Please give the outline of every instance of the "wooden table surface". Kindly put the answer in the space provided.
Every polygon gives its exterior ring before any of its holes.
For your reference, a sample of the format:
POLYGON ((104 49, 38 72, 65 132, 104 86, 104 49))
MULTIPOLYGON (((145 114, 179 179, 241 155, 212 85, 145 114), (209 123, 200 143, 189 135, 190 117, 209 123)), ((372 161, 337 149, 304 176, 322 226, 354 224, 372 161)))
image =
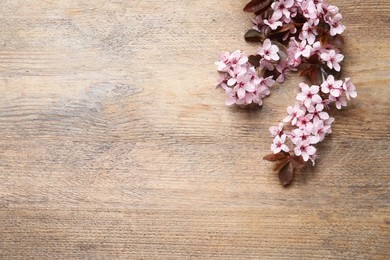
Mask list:
POLYGON ((241 11, 247 0, 154 0, 136 1, 114 0, 1 0, 0 5, 0 90, 0 259, 41 259, 184 259, 188 258, 253 259, 390 259, 390 115, 389 111, 390 55, 390 2, 386 0, 330 1, 340 7, 346 27, 345 76, 351 77, 358 88, 358 98, 346 109, 335 113, 334 133, 319 147, 320 158, 316 167, 308 167, 299 173, 290 188, 282 188, 271 164, 262 160, 273 141, 267 129, 284 117, 286 106, 294 101, 300 79, 295 74, 284 85, 274 87, 262 110, 231 108, 224 105, 225 94, 213 87, 218 76, 214 63, 221 51, 241 49, 251 54, 257 46, 245 43, 242 36, 250 26, 249 14, 241 11))

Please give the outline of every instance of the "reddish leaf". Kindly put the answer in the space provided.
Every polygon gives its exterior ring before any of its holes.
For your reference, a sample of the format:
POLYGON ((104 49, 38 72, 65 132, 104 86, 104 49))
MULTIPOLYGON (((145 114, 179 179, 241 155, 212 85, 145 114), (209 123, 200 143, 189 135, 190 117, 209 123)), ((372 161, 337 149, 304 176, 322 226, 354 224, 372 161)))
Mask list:
POLYGON ((307 60, 307 63, 312 64, 318 64, 320 63, 319 58, 320 57, 316 54, 311 55, 307 60))
POLYGON ((290 162, 291 158, 289 157, 285 157, 287 158, 282 159, 276 163, 274 167, 274 171, 278 171, 283 168, 286 164, 290 162))
POLYGON ((318 81, 321 80, 320 75, 320 71, 319 66, 315 65, 313 66, 311 66, 310 69, 309 74, 308 74, 310 82, 313 84, 318 84, 318 81))
POLYGON ((278 175, 282 185, 285 186, 291 183, 292 180, 294 175, 294 168, 292 162, 290 162, 287 164, 280 170, 278 175))
POLYGON ((330 36, 329 44, 330 44, 340 49, 343 48, 344 44, 344 40, 343 36, 342 36, 338 34, 338 35, 331 37, 330 36))
POLYGON ((244 36, 245 40, 249 42, 263 42, 265 39, 264 35, 260 32, 254 29, 250 29, 249 32, 248 30, 244 36))
POLYGON ((294 168, 297 169, 302 169, 305 165, 305 163, 302 157, 300 156, 294 156, 291 161, 294 168))
POLYGON ((272 0, 252 0, 245 6, 243 10, 247 12, 257 12, 262 10, 268 7, 272 2, 272 0))
POLYGON ((300 73, 299 75, 302 76, 308 75, 309 71, 310 73, 311 67, 306 67, 308 68, 303 69, 300 73))
POLYGON ((248 62, 255 67, 259 67, 259 64, 261 57, 260 55, 250 55, 248 58, 248 62))
POLYGON ((328 33, 329 32, 324 32, 322 33, 321 33, 319 38, 320 40, 321 46, 324 46, 329 43, 330 39, 330 37, 328 33))
POLYGON ((282 159, 286 158, 288 155, 287 153, 279 152, 281 153, 274 154, 270 154, 263 157, 263 159, 271 162, 275 162, 282 159))

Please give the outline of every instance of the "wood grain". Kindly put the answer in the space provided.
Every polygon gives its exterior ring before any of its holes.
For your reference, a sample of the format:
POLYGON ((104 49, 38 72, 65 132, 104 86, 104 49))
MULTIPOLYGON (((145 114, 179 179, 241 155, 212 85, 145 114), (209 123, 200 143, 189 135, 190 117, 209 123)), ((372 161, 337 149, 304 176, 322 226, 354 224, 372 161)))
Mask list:
POLYGON ((16 0, 0 2, 0 21, 3 27, 0 37, 0 216, 0 259, 185 259, 189 258, 256 259, 390 259, 390 150, 389 84, 390 80, 390 3, 386 1, 330 1, 340 7, 346 25, 345 76, 351 77, 358 88, 358 98, 345 110, 333 113, 336 117, 333 134, 319 147, 320 158, 316 167, 308 167, 298 174, 293 185, 286 189, 281 186, 271 164, 260 159, 268 153, 271 139, 267 128, 284 117, 286 105, 293 102, 299 80, 294 74, 285 85, 275 87, 262 109, 242 109, 225 107, 223 93, 213 88, 217 77, 214 63, 220 51, 242 49, 250 54, 257 46, 245 43, 242 36, 250 26, 249 14, 240 12, 246 1, 210 0, 206 1, 168 0, 123 1, 119 0, 60 1, 16 0))

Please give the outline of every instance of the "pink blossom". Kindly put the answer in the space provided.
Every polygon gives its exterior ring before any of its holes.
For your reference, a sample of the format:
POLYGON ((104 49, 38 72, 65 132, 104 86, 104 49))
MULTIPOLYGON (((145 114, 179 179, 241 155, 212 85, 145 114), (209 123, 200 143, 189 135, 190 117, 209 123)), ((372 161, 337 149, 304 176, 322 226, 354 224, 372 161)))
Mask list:
POLYGON ((263 23, 269 26, 272 30, 276 30, 279 27, 283 25, 281 21, 277 20, 272 17, 268 19, 269 20, 265 19, 263 21, 263 23))
POLYGON ((289 67, 286 61, 284 62, 282 62, 277 65, 276 66, 276 70, 280 73, 276 81, 281 83, 284 82, 287 75, 287 74, 293 69, 289 67))
POLYGON ((329 99, 334 102, 335 102, 335 104, 337 109, 341 109, 344 105, 344 107, 347 106, 347 101, 344 96, 334 97, 335 96, 330 96, 329 99))
POLYGON ((279 48, 275 45, 272 44, 270 39, 265 39, 263 43, 263 46, 258 49, 257 52, 260 55, 266 60, 269 61, 278 61, 280 58, 278 54, 279 48))
POLYGON ((229 63, 232 65, 242 65, 244 64, 248 61, 248 57, 244 54, 240 52, 242 51, 237 50, 231 54, 230 55, 228 59, 229 63))
MULTIPOLYGON (((251 92, 255 91, 255 86, 251 83, 250 78, 251 80, 251 75, 249 74, 240 74, 242 75, 238 75, 236 79, 235 78, 236 82, 235 88, 237 92, 237 96, 241 99, 245 97, 246 92, 251 92)), ((229 87, 230 86, 232 86, 229 83, 230 79, 228 82, 229 87)))
POLYGON ((247 71, 248 70, 246 66, 233 66, 232 69, 229 69, 228 72, 231 78, 227 81, 227 84, 230 86, 234 86, 237 82, 237 77, 244 75, 246 75, 247 71))
POLYGON ((303 83, 300 83, 299 85, 301 89, 301 92, 298 94, 296 99, 303 102, 302 103, 308 108, 312 103, 316 103, 314 104, 321 103, 322 99, 318 94, 319 90, 319 86, 315 85, 312 85, 310 88, 307 84, 303 83))
POLYGON ((247 103, 257 103, 260 107, 263 103, 262 99, 270 94, 270 92, 269 87, 273 85, 275 81, 272 78, 272 76, 265 79, 261 77, 260 78, 256 76, 252 81, 252 82, 256 87, 255 91, 251 92, 247 92, 245 98, 247 103))
POLYGON ((311 144, 315 144, 319 142, 319 137, 312 135, 313 131, 314 131, 314 127, 313 123, 308 123, 304 128, 300 129, 294 129, 291 136, 291 141, 295 144, 296 144, 301 141, 306 141, 310 143, 311 144))
POLYGON ((316 37, 318 34, 312 22, 305 22, 303 25, 302 30, 299 36, 299 39, 302 40, 307 40, 308 44, 312 45, 315 41, 316 37))
POLYGON ((326 21, 330 26, 330 34, 331 36, 335 36, 335 35, 343 33, 345 29, 345 26, 340 22, 342 18, 342 15, 339 13, 337 13, 333 18, 325 19, 328 21, 326 21))
POLYGON ((357 94, 355 85, 351 82, 350 78, 346 78, 344 84, 343 83, 343 88, 347 97, 349 101, 350 99, 350 97, 355 98, 357 97, 357 94))
POLYGON ((269 88, 262 84, 260 85, 258 85, 254 92, 250 93, 250 92, 247 93, 246 100, 249 103, 256 103, 260 106, 262 106, 263 102, 262 99, 270 94, 270 92, 269 88))
POLYGON ((307 113, 306 115, 299 117, 298 118, 296 124, 299 128, 304 128, 310 123, 311 119, 309 115, 307 113))
POLYGON ((301 56, 306 57, 310 57, 312 47, 309 45, 307 45, 306 40, 302 40, 300 44, 298 46, 295 53, 294 58, 296 59, 300 57, 301 56))
POLYGON ((309 116, 315 119, 316 118, 318 118, 322 120, 325 120, 329 118, 329 114, 327 112, 323 111, 324 107, 324 105, 320 103, 318 104, 309 106, 307 110, 308 110, 309 114, 310 112, 309 116))
POLYGON ((327 65, 330 69, 334 68, 336 71, 340 71, 341 68, 340 67, 339 63, 343 60, 344 56, 344 55, 338 53, 337 54, 335 50, 330 50, 327 52, 323 52, 320 57, 321 59, 327 63, 327 65))
POLYGON ((329 119, 325 120, 324 121, 324 126, 329 126, 329 128, 327 130, 326 134, 331 134, 332 132, 332 128, 330 127, 334 121, 334 117, 329 117, 329 119))
POLYGON ((273 16, 275 20, 279 20, 283 15, 287 18, 290 18, 290 13, 289 8, 291 8, 293 6, 294 2, 294 0, 278 0, 278 1, 273 2, 271 6, 274 11, 274 12, 273 16))
POLYGON ((295 103, 294 107, 290 106, 287 107, 287 110, 288 116, 283 119, 283 122, 287 122, 286 123, 291 121, 292 126, 293 125, 296 125, 298 118, 299 118, 305 115, 306 111, 306 108, 302 106, 298 103, 295 103))
POLYGON ((220 60, 214 63, 217 65, 217 70, 221 72, 227 72, 230 67, 230 64, 229 59, 230 54, 229 52, 225 52, 220 56, 220 60))
MULTIPOLYGON (((299 156, 303 156, 302 157, 304 161, 308 161, 311 157, 315 155, 316 152, 316 148, 313 146, 307 141, 298 141, 295 146, 294 151, 295 155, 299 156)), ((313 160, 314 162, 314 159, 313 160)))
POLYGON ((288 147, 285 143, 286 139, 286 135, 284 134, 280 135, 282 136, 276 135, 278 136, 275 136, 273 143, 271 146, 271 150, 276 154, 282 151, 287 152, 289 152, 289 148, 288 147))
POLYGON ((303 0, 300 5, 302 12, 303 16, 308 19, 311 20, 313 20, 315 25, 317 25, 319 21, 320 20, 317 20, 318 15, 317 14, 317 10, 315 5, 313 1, 311 0, 303 0))
POLYGON ((318 118, 314 118, 313 123, 314 128, 313 133, 315 135, 319 138, 319 142, 323 141, 325 139, 325 135, 330 131, 328 130, 332 127, 329 125, 325 125, 323 120, 322 120, 318 118))
POLYGON ((342 93, 343 89, 342 88, 342 81, 340 80, 335 81, 333 75, 329 75, 327 79, 321 85, 321 91, 324 93, 330 93, 331 96, 335 97, 339 97, 342 93))
POLYGON ((272 135, 272 136, 276 137, 274 136, 278 136, 282 135, 284 126, 283 123, 279 123, 279 125, 277 126, 271 126, 269 129, 269 130, 272 135))

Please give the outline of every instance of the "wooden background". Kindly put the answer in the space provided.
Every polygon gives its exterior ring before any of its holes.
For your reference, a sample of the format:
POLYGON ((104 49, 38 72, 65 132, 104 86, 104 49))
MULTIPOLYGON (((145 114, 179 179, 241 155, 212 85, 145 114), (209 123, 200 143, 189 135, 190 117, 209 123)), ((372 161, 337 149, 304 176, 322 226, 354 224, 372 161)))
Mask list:
POLYGON ((299 80, 294 74, 284 86, 275 86, 262 109, 246 109, 230 108, 224 105, 225 94, 213 87, 218 76, 213 63, 221 51, 241 49, 251 54, 257 46, 244 43, 243 35, 250 26, 249 14, 240 11, 247 0, 145 0, 141 1, 109 0, 1 0, 0 5, 0 91, 0 259, 82 259, 183 259, 187 258, 254 259, 305 259, 324 258, 347 259, 390 259, 390 159, 389 155, 390 135, 389 92, 390 74, 390 2, 386 0, 351 1, 333 0, 340 8, 346 25, 345 76, 351 77, 358 88, 358 98, 345 110, 335 113, 334 133, 319 147, 320 158, 316 167, 308 167, 297 175, 291 188, 283 188, 269 163, 260 159, 268 152, 272 140, 267 128, 284 118, 286 106, 293 103, 299 80))

